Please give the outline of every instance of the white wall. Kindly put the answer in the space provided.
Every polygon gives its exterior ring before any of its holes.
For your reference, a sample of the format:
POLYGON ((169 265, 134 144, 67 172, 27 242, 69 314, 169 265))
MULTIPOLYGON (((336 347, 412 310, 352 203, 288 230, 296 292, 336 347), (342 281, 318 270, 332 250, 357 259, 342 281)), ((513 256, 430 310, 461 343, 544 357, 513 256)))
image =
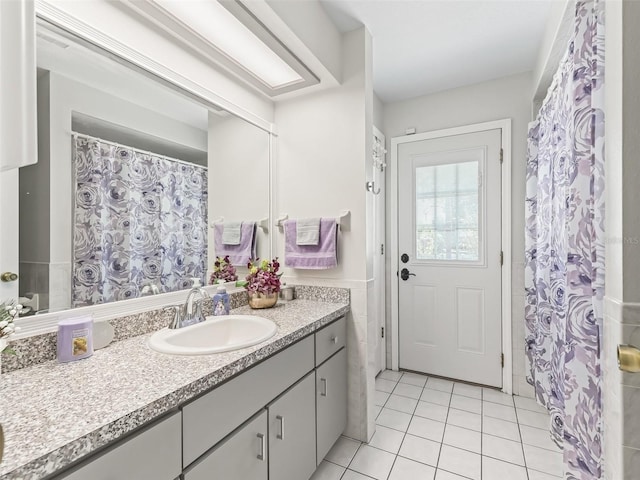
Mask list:
MULTIPOLYGON (((372 389, 372 375, 368 372, 367 273, 367 209, 364 185, 370 160, 372 120, 372 100, 366 98, 370 85, 371 37, 364 28, 345 35, 343 39, 343 84, 339 87, 276 104, 275 119, 278 129, 275 169, 275 213, 288 214, 290 218, 323 217, 337 217, 342 210, 351 210, 351 229, 338 235, 339 264, 337 268, 328 270, 295 270, 284 267, 285 280, 294 283, 330 285, 351 288, 351 312, 348 319, 349 397, 349 418, 346 434, 368 441, 373 432, 373 395, 367 397, 367 391, 372 389)), ((274 233, 275 253, 284 259, 284 241, 282 232, 275 228, 274 233)))
MULTIPOLYGON (((527 125, 530 119, 531 101, 531 73, 525 73, 403 101, 384 105, 384 132, 387 137, 388 150, 392 137, 403 136, 406 128, 415 127, 418 133, 507 118, 512 119, 512 222, 511 226, 512 270, 512 309, 514 374, 513 379, 514 394, 533 396, 532 387, 527 384, 525 378, 524 334, 524 213, 527 125)), ((389 197, 387 217, 395 206, 389 197)), ((387 319, 391 319, 389 298, 387 298, 387 319)), ((390 245, 390 235, 386 242, 390 245)), ((387 178, 388 186, 391 179, 387 178)))
MULTIPOLYGON (((223 216, 226 221, 257 221, 269 217, 270 192, 269 187, 269 133, 260 129, 237 117, 229 115, 222 117, 210 112, 209 117, 209 165, 211 173, 209 177, 209 223, 223 216)), ((270 259, 270 235, 258 228, 256 237, 258 258, 270 259)), ((213 238, 213 229, 210 228, 208 238, 209 259, 210 269, 215 258, 215 250, 213 238)), ((241 278, 243 269, 238 269, 239 278, 241 278)))
POLYGON ((539 108, 539 103, 545 96, 552 79, 565 52, 573 29, 573 22, 575 6, 575 0, 557 0, 552 2, 544 33, 539 48, 535 66, 532 73, 532 97, 535 101, 534 116, 539 108))

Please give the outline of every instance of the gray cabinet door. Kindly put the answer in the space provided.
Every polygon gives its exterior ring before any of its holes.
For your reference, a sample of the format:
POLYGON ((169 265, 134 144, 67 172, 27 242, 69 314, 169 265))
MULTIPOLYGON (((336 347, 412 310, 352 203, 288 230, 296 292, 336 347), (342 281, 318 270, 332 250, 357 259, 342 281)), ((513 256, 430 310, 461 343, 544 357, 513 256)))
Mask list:
POLYGON ((269 415, 269 480, 308 480, 316 469, 315 396, 315 376, 312 372, 268 407, 269 415))
POLYGON ((233 433, 213 450, 192 466, 184 475, 184 480, 268 480, 267 435, 267 410, 262 411, 233 433))
POLYGON ((319 464, 342 433, 346 427, 347 415, 347 364, 346 349, 342 349, 319 367, 316 371, 316 394, 317 416, 317 463, 319 464))
POLYGON ((71 471, 56 477, 56 480, 118 480, 125 479, 148 480, 172 480, 181 472, 181 417, 180 412, 176 412, 166 418, 155 423, 151 426, 118 442, 104 452, 93 457, 71 471))

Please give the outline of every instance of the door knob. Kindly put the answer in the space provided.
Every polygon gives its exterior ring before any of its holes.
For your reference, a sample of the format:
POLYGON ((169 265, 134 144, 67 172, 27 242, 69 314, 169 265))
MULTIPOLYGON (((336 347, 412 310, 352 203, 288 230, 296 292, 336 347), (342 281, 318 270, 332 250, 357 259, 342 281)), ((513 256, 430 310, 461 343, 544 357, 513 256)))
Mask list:
POLYGON ((401 278, 405 281, 408 280, 409 276, 417 276, 413 273, 410 273, 408 269, 407 268, 403 268, 400 273, 401 278))
POLYGON ((18 278, 18 274, 11 272, 5 272, 0 275, 0 280, 3 282, 9 282, 16 281, 18 278))
POLYGON ((617 349, 618 365, 620 370, 627 372, 634 373, 640 372, 640 350, 632 345, 619 345, 617 349))
POLYGON ((409 261, 409 257, 408 254, 404 253, 401 256, 401 260, 403 263, 407 263, 409 261))

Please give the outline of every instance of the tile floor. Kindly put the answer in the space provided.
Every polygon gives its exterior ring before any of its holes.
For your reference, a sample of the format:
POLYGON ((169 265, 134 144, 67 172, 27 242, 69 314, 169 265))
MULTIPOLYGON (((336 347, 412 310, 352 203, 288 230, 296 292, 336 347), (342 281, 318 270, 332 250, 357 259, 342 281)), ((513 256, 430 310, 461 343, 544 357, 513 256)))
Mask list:
POLYGON ((376 432, 368 445, 342 436, 318 468, 311 480, 543 480, 556 480, 562 477, 562 454, 550 439, 547 428, 549 420, 548 414, 531 399, 506 395, 498 391, 411 373, 387 371, 381 373, 376 380, 376 432))

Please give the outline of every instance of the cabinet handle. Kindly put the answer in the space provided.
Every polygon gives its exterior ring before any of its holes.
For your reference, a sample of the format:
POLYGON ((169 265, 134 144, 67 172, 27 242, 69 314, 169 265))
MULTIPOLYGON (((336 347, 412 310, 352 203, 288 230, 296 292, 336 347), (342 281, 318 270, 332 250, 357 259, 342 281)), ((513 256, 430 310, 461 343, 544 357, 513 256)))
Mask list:
POLYGON ((327 380, 328 379, 322 378, 320 379, 323 385, 323 391, 321 392, 321 396, 326 397, 327 395, 328 384, 327 380))
POLYGON ((280 423, 280 433, 276 435, 277 439, 284 440, 285 428, 285 421, 283 416, 277 415, 276 418, 280 423))
POLYGON ((265 441, 265 435, 261 433, 257 433, 257 438, 259 438, 261 443, 260 447, 260 451, 261 453, 257 455, 257 459, 262 460, 260 461, 265 461, 266 454, 265 449, 266 448, 265 441))
POLYGON ((338 342, 338 337, 334 335, 332 336, 331 337, 331 341, 333 344, 337 344, 338 342))

